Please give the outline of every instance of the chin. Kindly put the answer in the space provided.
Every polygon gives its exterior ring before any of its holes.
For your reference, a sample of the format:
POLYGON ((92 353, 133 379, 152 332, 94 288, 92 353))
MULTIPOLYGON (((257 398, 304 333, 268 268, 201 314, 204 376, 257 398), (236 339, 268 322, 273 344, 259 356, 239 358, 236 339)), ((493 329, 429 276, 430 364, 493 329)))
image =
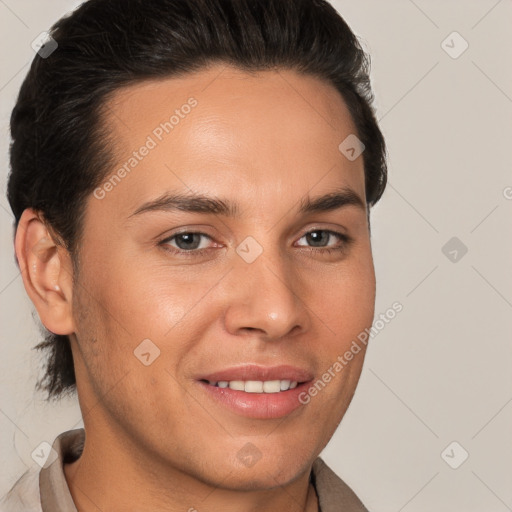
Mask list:
MULTIPOLYGON (((285 450, 266 451, 271 455, 266 457, 263 452, 258 460, 257 455, 252 459, 247 456, 246 464, 241 463, 238 457, 231 463, 231 468, 227 470, 229 476, 222 486, 231 485, 239 490, 267 490, 289 484, 301 476, 304 472, 308 470, 315 457, 310 454, 302 453, 301 449, 289 447, 285 450)), ((250 453, 250 448, 246 451, 250 453)))
POLYGON ((260 466, 257 470, 253 468, 243 471, 238 468, 234 469, 228 478, 222 480, 222 488, 229 489, 235 491, 260 491, 269 490, 287 485, 297 479, 302 473, 302 467, 292 466, 288 463, 286 468, 277 467, 271 464, 267 464, 264 466, 260 466))

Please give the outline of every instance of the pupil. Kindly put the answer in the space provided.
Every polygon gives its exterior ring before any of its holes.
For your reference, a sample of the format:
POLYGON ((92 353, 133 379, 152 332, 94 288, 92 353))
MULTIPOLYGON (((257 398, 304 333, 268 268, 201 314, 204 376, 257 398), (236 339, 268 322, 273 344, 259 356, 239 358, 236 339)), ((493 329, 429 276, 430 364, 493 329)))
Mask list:
POLYGON ((176 239, 176 243, 180 249, 194 249, 198 247, 199 245, 198 240, 196 240, 196 244, 192 243, 194 239, 195 238, 193 237, 198 235, 194 233, 186 233, 184 234, 180 234, 176 239), (185 244, 179 243, 184 240, 185 240, 185 244))
POLYGON ((322 237, 324 239, 324 243, 328 241, 328 233, 325 231, 315 231, 308 234, 307 237, 309 237, 308 242, 319 243, 317 242, 322 241, 322 237), (318 233, 320 233, 323 235, 319 236, 318 237, 318 233))

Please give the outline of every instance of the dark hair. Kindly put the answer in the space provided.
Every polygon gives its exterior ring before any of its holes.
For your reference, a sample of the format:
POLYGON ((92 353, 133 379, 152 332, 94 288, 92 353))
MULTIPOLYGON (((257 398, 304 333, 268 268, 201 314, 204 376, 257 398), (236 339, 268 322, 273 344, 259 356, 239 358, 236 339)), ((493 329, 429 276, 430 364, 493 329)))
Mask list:
MULTIPOLYGON (((113 161, 102 122, 103 108, 109 95, 121 87, 143 80, 171 77, 201 69, 216 61, 229 64, 246 71, 287 68, 328 81, 339 91, 348 107, 365 150, 363 154, 367 205, 371 207, 379 200, 385 189, 387 178, 385 141, 375 118, 369 74, 370 60, 347 24, 326 0, 88 0, 69 15, 56 22, 49 33, 59 46, 49 55, 37 54, 21 88, 11 119, 10 175, 8 185, 8 198, 15 217, 15 229, 24 210, 30 207, 37 210, 69 251, 75 264, 78 256, 85 199, 105 178, 113 161)), ((46 339, 35 348, 49 350, 45 374, 38 384, 38 389, 46 390, 50 399, 77 388, 69 339, 44 330, 46 339)))

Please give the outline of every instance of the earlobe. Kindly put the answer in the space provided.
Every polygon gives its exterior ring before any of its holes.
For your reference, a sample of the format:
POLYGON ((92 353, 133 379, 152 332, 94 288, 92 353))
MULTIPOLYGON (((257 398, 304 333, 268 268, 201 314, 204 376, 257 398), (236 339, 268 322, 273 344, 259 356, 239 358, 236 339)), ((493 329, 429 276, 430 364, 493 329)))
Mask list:
POLYGON ((24 211, 18 224, 15 240, 15 250, 25 289, 33 303, 44 326, 50 331, 56 334, 68 335, 74 333, 74 325, 72 315, 72 285, 73 281, 71 259, 69 253, 56 239, 42 219, 39 213, 29 208, 24 211))

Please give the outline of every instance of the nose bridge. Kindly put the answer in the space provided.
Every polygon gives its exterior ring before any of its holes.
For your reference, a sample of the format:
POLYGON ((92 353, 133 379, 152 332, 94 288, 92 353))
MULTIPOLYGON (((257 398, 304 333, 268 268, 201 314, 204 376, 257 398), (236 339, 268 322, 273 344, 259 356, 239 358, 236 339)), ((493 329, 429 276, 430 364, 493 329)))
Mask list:
POLYGON ((302 329, 306 327, 307 315, 303 302, 298 295, 299 281, 294 279, 293 269, 282 256, 280 249, 276 244, 270 245, 264 247, 252 237, 247 237, 236 249, 237 254, 234 260, 234 268, 232 274, 235 290, 229 297, 228 309, 226 313, 226 328, 234 334, 241 329, 257 329, 263 332, 269 338, 278 338, 286 335, 298 326, 302 329))

